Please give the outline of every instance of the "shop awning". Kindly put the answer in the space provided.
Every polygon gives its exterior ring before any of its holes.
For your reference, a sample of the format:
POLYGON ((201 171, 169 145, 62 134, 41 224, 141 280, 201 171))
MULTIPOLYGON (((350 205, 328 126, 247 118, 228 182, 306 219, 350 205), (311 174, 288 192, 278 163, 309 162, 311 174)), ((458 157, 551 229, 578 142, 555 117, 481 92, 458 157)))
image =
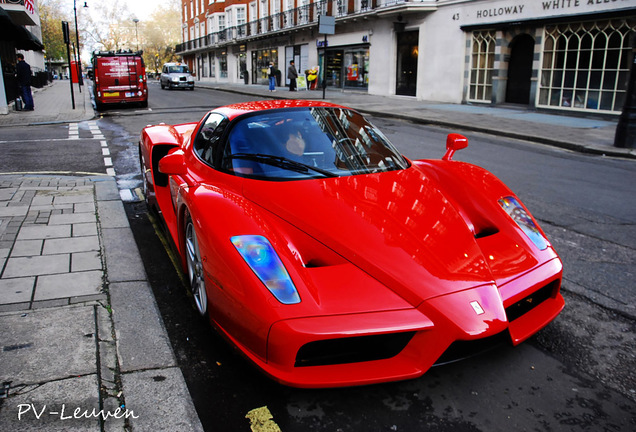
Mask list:
POLYGON ((23 26, 15 24, 7 12, 0 7, 0 40, 14 43, 16 48, 29 51, 42 51, 44 47, 41 41, 23 26))

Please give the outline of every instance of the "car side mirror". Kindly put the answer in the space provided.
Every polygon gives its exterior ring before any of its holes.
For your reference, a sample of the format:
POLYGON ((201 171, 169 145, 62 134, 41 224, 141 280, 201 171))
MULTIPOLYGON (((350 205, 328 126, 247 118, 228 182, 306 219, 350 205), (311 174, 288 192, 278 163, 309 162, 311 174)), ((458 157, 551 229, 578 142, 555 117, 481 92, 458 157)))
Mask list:
POLYGON ((455 133, 451 133, 447 135, 446 148, 446 152, 442 158, 442 160, 447 161, 451 161, 454 154, 458 150, 465 149, 468 145, 468 139, 464 136, 460 134, 455 133))
POLYGON ((186 174, 187 171, 185 161, 185 156, 183 150, 178 149, 168 154, 159 160, 159 164, 158 167, 160 172, 167 175, 181 175, 186 174))

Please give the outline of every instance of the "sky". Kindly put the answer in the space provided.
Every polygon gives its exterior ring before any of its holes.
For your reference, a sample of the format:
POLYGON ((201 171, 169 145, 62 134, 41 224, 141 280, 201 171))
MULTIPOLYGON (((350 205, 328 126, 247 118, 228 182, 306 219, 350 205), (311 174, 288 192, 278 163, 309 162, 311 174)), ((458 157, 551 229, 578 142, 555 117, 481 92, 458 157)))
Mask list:
POLYGON ((143 20, 147 19, 154 11, 155 8, 161 5, 161 2, 156 0, 134 0, 127 3, 128 8, 138 19, 143 20))

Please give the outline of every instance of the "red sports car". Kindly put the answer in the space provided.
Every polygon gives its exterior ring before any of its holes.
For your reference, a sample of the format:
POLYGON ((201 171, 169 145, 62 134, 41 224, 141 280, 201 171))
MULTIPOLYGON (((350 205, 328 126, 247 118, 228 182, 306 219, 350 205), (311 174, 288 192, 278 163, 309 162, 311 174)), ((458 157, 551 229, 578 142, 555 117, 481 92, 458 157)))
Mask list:
POLYGON ((448 136, 446 154, 439 160, 412 161, 402 156, 381 132, 353 109, 318 101, 258 101, 212 109, 197 123, 149 126, 141 131, 140 154, 147 204, 158 209, 181 258, 197 310, 258 367, 278 382, 297 387, 327 387, 376 383, 418 377, 434 365, 450 361, 504 340, 516 346, 555 319, 565 304, 561 294, 562 262, 534 219, 515 194, 490 172, 473 165, 452 160, 453 152, 467 146, 467 139, 454 133, 448 136))

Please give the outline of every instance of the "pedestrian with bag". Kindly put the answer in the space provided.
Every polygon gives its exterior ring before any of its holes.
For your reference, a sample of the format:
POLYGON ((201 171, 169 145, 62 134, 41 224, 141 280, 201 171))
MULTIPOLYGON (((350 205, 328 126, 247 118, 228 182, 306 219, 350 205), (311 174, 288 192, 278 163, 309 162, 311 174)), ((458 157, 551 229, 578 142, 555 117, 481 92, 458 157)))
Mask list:
POLYGON ((270 62, 269 65, 268 69, 269 89, 270 92, 274 92, 277 90, 275 89, 276 83, 276 69, 273 62, 270 62))
POLYGON ((16 69, 16 75, 19 89, 19 93, 24 103, 23 111, 30 111, 34 110, 34 104, 31 91, 31 69, 29 64, 24 61, 24 55, 19 52, 16 56, 17 60, 16 69))

